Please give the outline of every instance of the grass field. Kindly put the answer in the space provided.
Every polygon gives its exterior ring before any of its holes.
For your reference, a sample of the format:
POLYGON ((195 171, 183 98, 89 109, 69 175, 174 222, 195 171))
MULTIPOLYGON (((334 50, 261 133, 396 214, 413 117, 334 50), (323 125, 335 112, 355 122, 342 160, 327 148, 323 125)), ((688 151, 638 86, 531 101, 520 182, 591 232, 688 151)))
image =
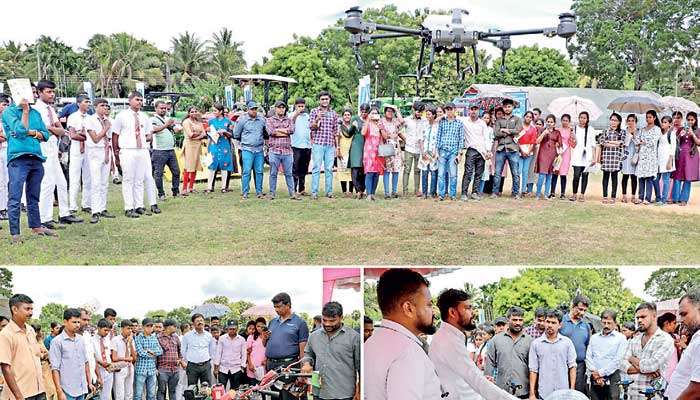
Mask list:
MULTIPOLYGON (((368 202, 342 198, 292 202, 283 195, 276 200, 240 200, 240 184, 235 181, 232 193, 198 194, 185 198, 170 199, 160 204, 163 214, 132 220, 123 216, 120 186, 111 186, 108 206, 119 218, 101 221, 97 226, 86 223, 62 229, 58 238, 31 237, 22 217, 24 244, 11 247, 7 222, 2 223, 0 246, 0 264, 59 264, 82 265, 127 264, 160 264, 267 265, 272 264, 363 265, 506 265, 518 264, 579 265, 700 264, 700 209, 696 206, 687 208, 621 205, 605 206, 593 199, 583 203, 555 200, 549 201, 497 199, 478 202, 438 202, 413 198, 368 202)), ((593 196, 600 192, 598 180, 592 179, 593 196)), ((700 191, 696 190, 690 202, 699 203, 700 191)))

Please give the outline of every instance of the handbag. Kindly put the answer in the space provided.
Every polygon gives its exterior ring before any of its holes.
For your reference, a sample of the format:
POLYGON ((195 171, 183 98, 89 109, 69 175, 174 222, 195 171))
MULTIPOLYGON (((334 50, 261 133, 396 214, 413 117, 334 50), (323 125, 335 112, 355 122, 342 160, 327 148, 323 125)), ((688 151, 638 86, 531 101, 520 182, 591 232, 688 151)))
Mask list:
POLYGON ((396 155, 396 150, 394 145, 389 143, 383 143, 385 144, 380 144, 378 148, 378 156, 381 157, 391 157, 396 155))
POLYGON ((562 162, 562 157, 561 155, 557 155, 553 162, 553 170, 554 172, 558 172, 561 166, 562 162))
POLYGON ((631 159, 630 162, 632 166, 637 166, 639 162, 639 153, 635 153, 631 159))

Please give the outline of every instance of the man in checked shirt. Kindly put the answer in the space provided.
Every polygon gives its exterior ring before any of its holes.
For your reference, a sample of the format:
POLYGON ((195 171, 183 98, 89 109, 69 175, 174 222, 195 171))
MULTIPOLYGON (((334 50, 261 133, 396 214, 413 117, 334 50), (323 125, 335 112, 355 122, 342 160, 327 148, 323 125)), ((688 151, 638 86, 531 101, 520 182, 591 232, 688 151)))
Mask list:
POLYGON ((326 197, 333 198, 333 167, 334 161, 340 150, 339 145, 339 118, 336 112, 330 108, 331 95, 327 92, 322 90, 319 95, 319 107, 312 111, 309 118, 311 131, 312 153, 313 166, 312 171, 312 199, 318 199, 321 163, 324 167, 325 186, 326 197))
POLYGON ((163 331, 157 336, 158 342, 163 350, 163 354, 157 358, 158 382, 158 400, 166 400, 166 391, 169 399, 176 399, 176 390, 179 380, 179 367, 182 363, 181 346, 179 338, 177 334, 177 325, 175 320, 171 319, 166 319, 163 324, 163 331))
POLYGON ((135 382, 134 399, 141 400, 144 388, 146 385, 146 396, 147 400, 156 400, 156 380, 157 375, 156 364, 156 358, 162 355, 163 351, 153 331, 153 320, 149 318, 145 318, 142 322, 143 330, 135 339, 135 345, 138 358, 135 367, 135 382))

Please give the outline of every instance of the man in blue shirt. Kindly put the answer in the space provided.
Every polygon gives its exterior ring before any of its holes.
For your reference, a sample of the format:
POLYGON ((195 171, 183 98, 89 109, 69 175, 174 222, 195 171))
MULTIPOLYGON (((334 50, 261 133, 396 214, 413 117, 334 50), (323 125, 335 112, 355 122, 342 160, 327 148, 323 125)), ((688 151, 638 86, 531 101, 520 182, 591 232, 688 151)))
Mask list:
POLYGON ((49 359, 52 371, 52 378, 57 391, 58 400, 83 400, 88 393, 95 393, 95 388, 91 381, 91 374, 85 346, 85 341, 81 339, 78 333, 81 325, 81 311, 72 307, 64 311, 64 331, 53 340, 49 354, 49 359))
POLYGON ((136 350, 138 357, 135 367, 135 378, 134 399, 142 400, 144 385, 146 389, 146 400, 156 400, 157 378, 156 359, 164 353, 154 333, 153 320, 149 318, 145 318, 142 322, 143 332, 137 336, 134 341, 136 350))
POLYGON ((620 362, 624 357, 627 345, 625 336, 615 329, 617 325, 615 312, 611 310, 605 310, 600 315, 603 328, 602 332, 593 335, 590 341, 585 362, 590 376, 590 392, 592 400, 597 400, 620 399, 620 362))
POLYGON ((457 180, 457 167, 459 163, 460 154, 464 146, 465 129, 463 123, 455 116, 455 105, 452 103, 447 103, 444 108, 447 116, 439 122, 436 146, 439 155, 438 164, 438 194, 441 202, 445 199, 448 183, 444 175, 449 171, 449 193, 451 200, 456 200, 457 180))
POLYGON ((39 112, 30 106, 28 99, 22 99, 19 103, 8 107, 2 114, 2 121, 5 134, 7 138, 7 153, 9 182, 8 189, 8 216, 13 245, 21 243, 20 228, 20 205, 23 189, 26 185, 26 196, 28 225, 36 235, 49 236, 56 236, 55 231, 41 226, 41 221, 39 209, 39 202, 41 187, 41 183, 44 173, 43 163, 46 159, 41 150, 40 143, 49 140, 49 132, 46 127, 39 112))
POLYGON ((240 141, 242 153, 242 199, 248 199, 251 171, 255 172, 255 183, 256 197, 260 199, 263 198, 263 178, 264 156, 263 150, 266 136, 267 135, 265 118, 257 114, 258 110, 258 104, 252 101, 248 103, 248 109, 247 114, 239 118, 233 132, 233 138, 240 141))
POLYGON ((581 294, 577 294, 572 301, 572 306, 571 310, 568 314, 564 315, 560 332, 564 336, 568 337, 573 342, 576 352, 576 361, 577 365, 576 374, 576 390, 587 396, 586 362, 586 354, 592 333, 592 329, 589 323, 584 320, 586 312, 590 305, 589 298, 581 294))
POLYGON ((305 181, 311 158, 311 143, 310 134, 309 115, 306 109, 305 98, 297 98, 295 101, 295 110, 289 114, 289 118, 291 118, 294 124, 294 135, 291 136, 293 155, 293 166, 294 188, 297 195, 305 195, 305 181))

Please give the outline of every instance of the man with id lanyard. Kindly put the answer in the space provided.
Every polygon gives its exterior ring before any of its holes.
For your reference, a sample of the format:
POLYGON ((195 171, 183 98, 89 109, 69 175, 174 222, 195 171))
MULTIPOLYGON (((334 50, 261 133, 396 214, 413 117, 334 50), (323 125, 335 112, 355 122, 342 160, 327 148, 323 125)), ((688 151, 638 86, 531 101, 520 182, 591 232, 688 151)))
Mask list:
POLYGON ((88 109, 90 106, 90 100, 85 94, 77 97, 78 111, 73 113, 68 117, 67 124, 71 141, 70 147, 69 172, 69 207, 71 214, 76 214, 78 210, 78 204, 77 200, 82 180, 82 211, 86 211, 93 212, 90 210, 91 194, 91 186, 89 162, 86 153, 86 147, 88 123, 88 109))
POLYGON ((96 113, 88 117, 87 126, 87 132, 88 136, 85 142, 86 153, 85 154, 89 165, 91 185, 90 195, 91 193, 90 206, 92 214, 90 222, 94 224, 98 222, 100 218, 114 218, 115 216, 109 213, 106 208, 111 158, 111 130, 112 122, 109 116, 110 107, 108 102, 104 99, 97 99, 95 102, 96 113))
POLYGON ((165 193, 163 185, 163 176, 166 164, 170 171, 172 178, 172 196, 176 197, 179 195, 180 171, 175 152, 175 139, 173 131, 177 132, 182 131, 182 127, 178 125, 174 119, 166 118, 168 107, 164 101, 160 100, 155 103, 156 114, 151 118, 152 130, 154 136, 152 145, 153 149, 152 155, 153 173, 158 193, 158 198, 165 201, 165 193))

